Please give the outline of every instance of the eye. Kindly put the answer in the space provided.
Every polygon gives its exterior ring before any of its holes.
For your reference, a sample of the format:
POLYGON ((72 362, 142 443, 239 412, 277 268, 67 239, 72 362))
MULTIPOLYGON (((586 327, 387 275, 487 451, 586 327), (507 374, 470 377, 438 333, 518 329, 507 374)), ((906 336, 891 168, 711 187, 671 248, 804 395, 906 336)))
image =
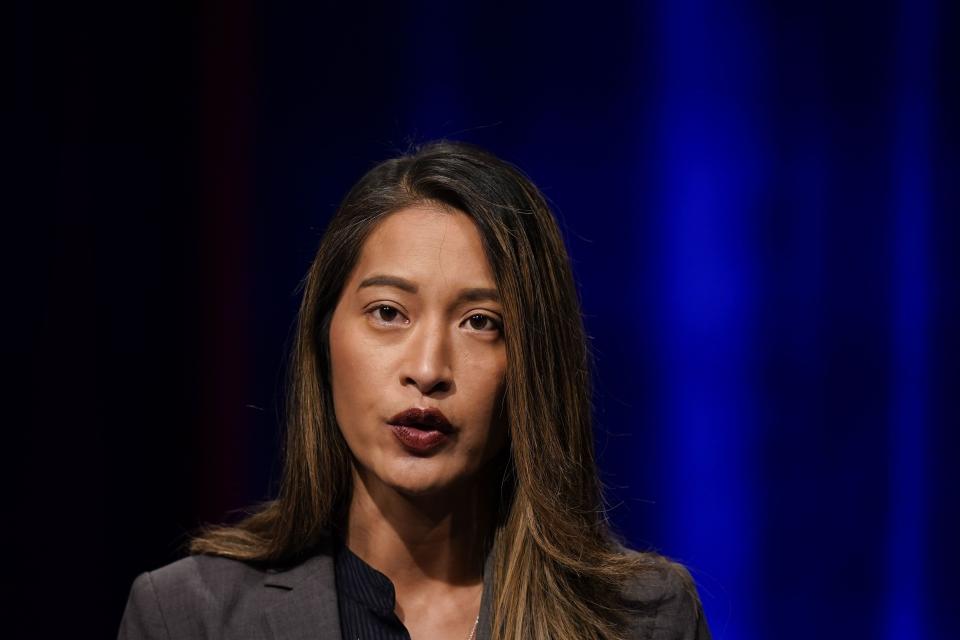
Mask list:
POLYGON ((469 317, 465 322, 469 323, 471 328, 477 331, 501 331, 502 329, 501 324, 493 318, 484 314, 477 313, 469 317))
POLYGON ((403 317, 401 313, 395 308, 389 305, 384 305, 380 304, 366 312, 371 315, 381 324, 394 324, 394 320, 398 317, 403 317))

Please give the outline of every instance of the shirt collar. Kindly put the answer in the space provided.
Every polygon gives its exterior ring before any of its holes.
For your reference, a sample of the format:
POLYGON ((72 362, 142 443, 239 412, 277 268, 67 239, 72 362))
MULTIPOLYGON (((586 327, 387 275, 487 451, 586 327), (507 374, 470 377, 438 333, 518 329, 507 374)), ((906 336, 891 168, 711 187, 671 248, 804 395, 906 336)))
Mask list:
MULTIPOLYGON (((347 597, 364 606, 381 616, 391 616, 395 608, 395 589, 389 578, 368 564, 350 550, 339 536, 335 541, 334 554, 334 568, 338 594, 342 597, 347 597)), ((492 583, 491 577, 493 552, 489 551, 485 561, 482 593, 477 634, 477 640, 488 637, 491 613, 492 583)))
POLYGON ((334 564, 338 594, 348 597, 381 615, 389 615, 395 610, 395 591, 392 582, 383 574, 372 567, 351 551, 343 542, 338 540, 336 546, 334 564))

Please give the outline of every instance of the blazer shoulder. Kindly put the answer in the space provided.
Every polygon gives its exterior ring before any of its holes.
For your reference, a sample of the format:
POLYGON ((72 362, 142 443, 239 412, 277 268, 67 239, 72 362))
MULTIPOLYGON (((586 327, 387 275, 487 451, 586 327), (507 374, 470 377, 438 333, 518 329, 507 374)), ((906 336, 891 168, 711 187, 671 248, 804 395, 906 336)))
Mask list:
POLYGON ((190 555, 154 570, 141 573, 133 582, 121 623, 119 635, 120 640, 189 637, 205 637, 208 631, 235 617, 235 613, 243 610, 244 601, 259 594, 270 571, 262 569, 238 560, 206 555, 190 555))
POLYGON ((709 640, 711 636, 693 578, 685 566, 656 553, 627 551, 643 561, 645 569, 639 572, 626 586, 624 595, 635 611, 632 637, 652 638, 656 640, 709 640))
POLYGON ((230 597, 232 593, 260 585, 271 571, 239 560, 224 557, 207 555, 190 555, 149 572, 149 576, 159 593, 166 595, 187 591, 192 598, 216 599, 220 600, 230 597))

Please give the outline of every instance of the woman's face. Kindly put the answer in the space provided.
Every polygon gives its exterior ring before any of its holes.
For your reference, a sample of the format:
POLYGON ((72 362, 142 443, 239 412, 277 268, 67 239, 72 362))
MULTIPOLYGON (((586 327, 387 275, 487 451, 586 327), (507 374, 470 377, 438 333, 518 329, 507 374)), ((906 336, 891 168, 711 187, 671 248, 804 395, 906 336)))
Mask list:
MULTIPOLYGON (((367 485, 375 482, 410 496, 429 495, 470 479, 503 447, 506 437, 505 417, 501 413, 507 362, 501 326, 503 312, 478 230, 467 214, 422 203, 384 217, 365 241, 357 264, 344 287, 332 317, 329 332, 333 399, 338 424, 354 457, 356 469, 367 485), (410 409, 438 409, 450 425, 395 425, 394 417, 410 409)), ((406 419, 431 421, 413 411, 406 419)))

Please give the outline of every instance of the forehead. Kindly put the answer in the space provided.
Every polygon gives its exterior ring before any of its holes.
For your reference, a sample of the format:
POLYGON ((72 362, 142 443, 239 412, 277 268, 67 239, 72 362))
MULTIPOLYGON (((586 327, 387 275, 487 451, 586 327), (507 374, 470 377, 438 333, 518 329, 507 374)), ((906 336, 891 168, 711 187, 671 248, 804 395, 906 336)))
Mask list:
POLYGON ((422 204, 391 213, 375 227, 364 243, 353 279, 363 279, 375 273, 402 277, 427 285, 456 287, 463 286, 494 286, 493 274, 484 251, 481 236, 472 219, 463 212, 453 209, 442 209, 435 205, 422 204))

